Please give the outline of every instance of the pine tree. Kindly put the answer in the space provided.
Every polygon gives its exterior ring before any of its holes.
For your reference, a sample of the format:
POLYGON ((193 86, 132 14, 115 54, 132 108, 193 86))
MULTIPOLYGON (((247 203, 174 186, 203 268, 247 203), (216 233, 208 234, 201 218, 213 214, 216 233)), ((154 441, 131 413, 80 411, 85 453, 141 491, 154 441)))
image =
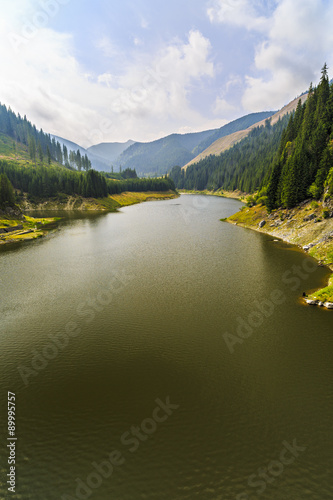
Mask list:
POLYGON ((47 146, 47 159, 49 166, 51 163, 51 154, 49 146, 47 146))
POLYGON ((38 146, 38 155, 41 163, 43 164, 44 155, 43 154, 41 143, 39 141, 38 146))
POLYGON ((29 141, 29 155, 31 159, 32 160, 36 163, 36 143, 34 137, 30 136, 29 141))
POLYGON ((7 176, 4 174, 0 174, 0 207, 13 206, 15 203, 15 195, 13 187, 7 176))

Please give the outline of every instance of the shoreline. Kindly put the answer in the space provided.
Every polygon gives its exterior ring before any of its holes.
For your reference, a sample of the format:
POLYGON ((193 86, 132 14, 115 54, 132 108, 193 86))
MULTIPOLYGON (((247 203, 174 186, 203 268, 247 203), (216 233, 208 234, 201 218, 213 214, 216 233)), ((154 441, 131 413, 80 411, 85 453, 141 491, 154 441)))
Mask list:
POLYGON ((204 191, 179 189, 179 191, 178 189, 179 194, 191 195, 195 195, 195 194, 199 195, 214 196, 225 198, 232 199, 243 202, 245 203, 245 199, 249 195, 238 190, 234 191, 227 191, 219 189, 220 190, 215 191, 203 190, 204 191))
POLYGON ((80 197, 66 197, 66 200, 61 201, 49 200, 38 204, 32 205, 25 201, 19 209, 9 209, 6 214, 0 215, 0 246, 12 243, 16 243, 36 240, 45 237, 47 233, 48 226, 57 223, 62 217, 35 217, 31 216, 35 212, 59 212, 63 211, 68 212, 90 212, 101 213, 114 212, 123 207, 141 203, 148 201, 160 201, 178 198, 179 194, 177 192, 170 191, 166 192, 126 192, 116 195, 111 195, 107 198, 101 199, 83 199, 80 197))
POLYGON ((0 214, 0 246, 13 243, 36 240, 45 237, 47 233, 48 227, 58 222, 60 219, 59 217, 35 218, 25 214, 23 214, 18 218, 12 219, 8 217, 4 218, 0 214))
MULTIPOLYGON (((317 260, 319 266, 324 267, 333 272, 333 217, 324 218, 324 216, 327 206, 319 202, 307 201, 292 209, 279 209, 269 214, 264 206, 244 207, 241 211, 223 220, 226 222, 272 236, 289 244, 297 246, 301 251, 317 260)), ((333 309, 333 274, 329 278, 327 286, 300 298, 304 305, 318 306, 328 309, 333 309)))

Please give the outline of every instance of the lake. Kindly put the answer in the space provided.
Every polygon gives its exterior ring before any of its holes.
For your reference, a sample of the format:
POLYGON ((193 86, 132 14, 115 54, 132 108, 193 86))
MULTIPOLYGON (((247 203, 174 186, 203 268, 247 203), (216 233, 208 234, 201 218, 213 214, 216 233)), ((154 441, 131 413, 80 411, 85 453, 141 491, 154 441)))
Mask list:
POLYGON ((103 215, 70 215, 42 241, 0 247, 1 333, 1 498, 44 500, 94 499, 99 500, 246 500, 250 499, 295 500, 333 498, 333 312, 304 306, 299 299, 303 292, 323 285, 329 271, 318 266, 312 258, 296 249, 265 235, 219 221, 241 209, 240 201, 213 197, 182 195, 179 199, 141 204, 103 215), (8 390, 16 395, 16 493, 7 492, 8 457, 6 412, 8 390))

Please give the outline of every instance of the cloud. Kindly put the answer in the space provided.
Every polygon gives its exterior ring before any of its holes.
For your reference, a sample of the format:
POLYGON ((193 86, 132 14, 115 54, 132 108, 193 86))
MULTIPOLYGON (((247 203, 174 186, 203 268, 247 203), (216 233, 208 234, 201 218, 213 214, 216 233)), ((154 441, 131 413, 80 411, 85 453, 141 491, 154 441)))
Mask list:
POLYGON ((97 79, 98 83, 104 84, 108 87, 110 87, 114 81, 114 78, 112 74, 108 73, 104 73, 100 75, 99 75, 97 79))
POLYGON ((112 42, 109 37, 105 36, 103 36, 103 37, 97 40, 95 44, 96 48, 100 50, 104 56, 104 57, 111 58, 118 54, 118 50, 112 42))
POLYGON ((333 23, 333 7, 331 3, 324 0, 280 0, 275 3, 271 3, 271 10, 267 9, 263 16, 263 5, 259 0, 251 3, 246 0, 219 0, 206 12, 212 22, 217 22, 240 27, 258 34, 252 73, 245 75, 246 88, 242 98, 242 104, 245 110, 254 112, 266 109, 278 109, 308 88, 310 81, 316 82, 321 68, 325 61, 330 65, 333 61, 332 51, 333 35, 331 27, 333 23))
MULTIPOLYGON (((33 36, 25 37, 26 22, 32 22, 40 10, 39 2, 18 0, 16 7, 9 8, 2 17, 0 25, 0 59, 2 75, 0 82, 0 100, 22 115, 26 114, 28 118, 46 131, 72 140, 84 146, 103 141, 144 140, 156 139, 156 130, 164 130, 168 133, 173 132, 179 125, 199 127, 203 117, 191 108, 189 97, 193 88, 204 78, 213 78, 214 66, 210 60, 211 46, 209 40, 196 30, 189 32, 186 40, 173 40, 151 53, 135 52, 127 54, 127 58, 123 61, 121 73, 113 74, 110 58, 116 49, 109 37, 101 37, 96 44, 107 58, 105 72, 96 75, 81 66, 75 56, 76 51, 74 38, 69 34, 59 33, 49 27, 49 23, 36 27, 33 36)), ((62 4, 61 9, 67 8, 62 4)))
POLYGON ((232 116, 237 109, 238 108, 227 101, 227 100, 221 97, 218 97, 215 102, 213 109, 214 114, 223 116, 223 118, 228 118, 226 117, 232 116))
POLYGON ((139 38, 137 37, 136 36, 133 40, 134 45, 137 46, 143 45, 144 42, 139 38))
POLYGON ((212 23, 222 23, 256 30, 266 32, 269 27, 270 19, 260 13, 263 9, 263 2, 256 0, 250 2, 249 0, 215 0, 210 8, 208 8, 207 13, 209 18, 212 23))

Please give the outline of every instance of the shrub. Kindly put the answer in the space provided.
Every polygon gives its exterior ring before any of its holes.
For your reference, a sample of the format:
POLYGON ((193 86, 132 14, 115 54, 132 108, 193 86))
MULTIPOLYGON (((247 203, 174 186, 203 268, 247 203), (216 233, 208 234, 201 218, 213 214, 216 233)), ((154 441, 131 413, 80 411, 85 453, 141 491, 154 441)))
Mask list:
POLYGON ((266 205, 268 198, 267 196, 263 196, 261 197, 258 199, 257 199, 256 203, 259 205, 266 205))

